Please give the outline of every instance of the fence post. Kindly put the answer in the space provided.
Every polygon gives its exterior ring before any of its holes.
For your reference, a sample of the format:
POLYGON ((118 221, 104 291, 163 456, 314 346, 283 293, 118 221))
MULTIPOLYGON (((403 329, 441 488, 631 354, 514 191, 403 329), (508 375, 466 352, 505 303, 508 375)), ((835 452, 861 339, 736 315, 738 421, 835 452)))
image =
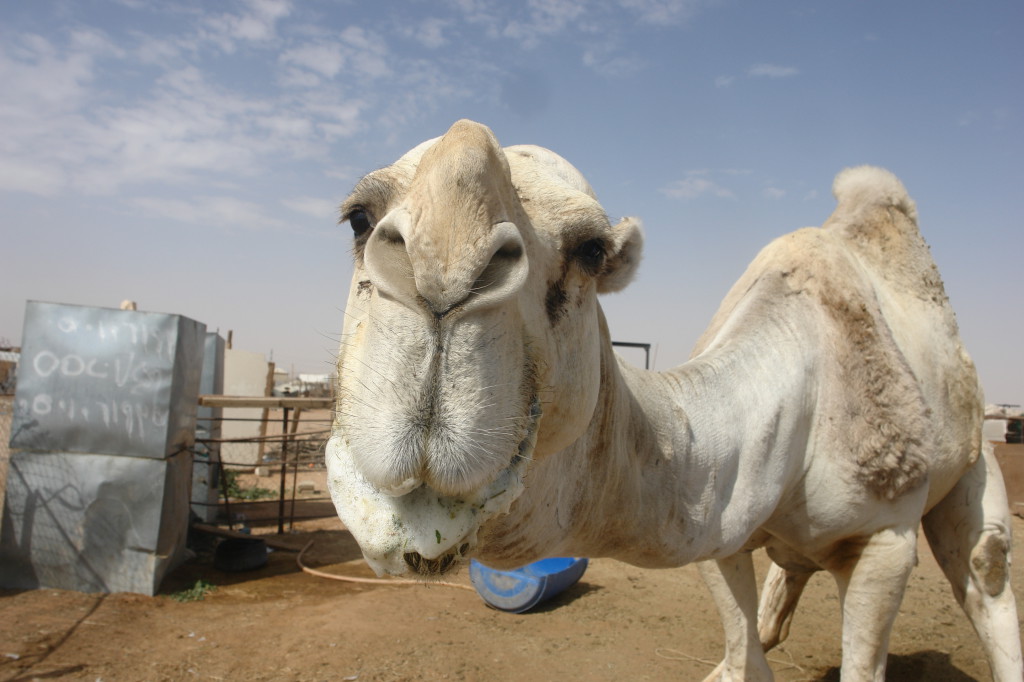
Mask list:
POLYGON ((288 444, 287 440, 288 430, 288 424, 290 408, 286 406, 282 408, 283 415, 282 420, 281 462, 279 494, 278 534, 284 534, 284 511, 286 479, 286 470, 288 455, 288 444))

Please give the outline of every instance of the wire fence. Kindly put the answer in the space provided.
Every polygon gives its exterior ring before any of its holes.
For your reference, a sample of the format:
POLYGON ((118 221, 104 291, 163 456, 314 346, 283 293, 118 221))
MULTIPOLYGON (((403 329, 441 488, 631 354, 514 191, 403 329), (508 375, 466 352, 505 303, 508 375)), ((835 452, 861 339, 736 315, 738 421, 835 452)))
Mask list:
MULTIPOLYGON (((336 513, 326 488, 324 448, 330 432, 331 414, 329 409, 306 409, 294 407, 280 407, 257 410, 257 417, 234 415, 235 409, 199 419, 199 436, 193 449, 193 482, 191 506, 201 521, 230 527, 277 526, 278 532, 286 532, 299 520, 333 517, 336 513), (224 438, 224 433, 239 425, 242 433, 255 434, 224 438)), ((0 519, 3 513, 10 459, 9 445, 14 407, 14 395, 0 395, 0 519)))
POLYGON ((11 426, 13 415, 14 395, 0 395, 0 519, 2 519, 5 499, 7 474, 9 467, 9 444, 11 433, 11 426))
POLYGON ((333 517, 336 513, 326 488, 324 448, 330 432, 331 414, 329 409, 308 409, 287 406, 276 408, 263 408, 261 416, 254 417, 243 408, 224 409, 224 414, 200 418, 200 432, 212 435, 197 438, 193 461, 194 470, 200 473, 193 479, 202 477, 203 467, 213 467, 206 483, 215 494, 207 494, 202 487, 193 486, 192 506, 202 519, 231 527, 276 526, 279 534, 291 529, 297 520, 333 517), (224 436, 247 432, 254 435, 224 436))

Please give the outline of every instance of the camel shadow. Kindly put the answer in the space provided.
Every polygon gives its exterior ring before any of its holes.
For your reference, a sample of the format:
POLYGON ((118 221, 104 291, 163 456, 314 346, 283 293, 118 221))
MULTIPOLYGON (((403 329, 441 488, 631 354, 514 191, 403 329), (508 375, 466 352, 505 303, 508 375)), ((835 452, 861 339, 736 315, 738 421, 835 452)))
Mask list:
MULTIPOLYGON (((907 655, 889 655, 886 673, 886 682, 918 682, 924 680, 932 682, 978 682, 977 679, 965 673, 953 664, 948 653, 926 650, 907 655)), ((818 682, 840 682, 840 669, 835 667, 828 670, 822 677, 818 678, 818 682)))
MULTIPOLYGON (((214 564, 214 550, 220 539, 210 536, 200 537, 189 543, 195 555, 169 573, 162 582, 158 594, 169 595, 189 588, 199 580, 214 586, 226 586, 302 572, 295 559, 308 542, 314 542, 303 555, 303 561, 312 566, 332 565, 362 559, 362 551, 348 530, 318 530, 310 532, 295 533, 284 536, 269 536, 289 548, 277 548, 270 551, 265 565, 257 569, 242 571, 226 571, 218 569, 214 564)), ((358 572, 369 577, 372 573, 369 568, 359 567, 358 572)))
POLYGON ((571 604, 574 601, 589 594, 598 592, 606 588, 602 586, 588 583, 582 579, 558 594, 521 615, 539 614, 548 613, 571 604))

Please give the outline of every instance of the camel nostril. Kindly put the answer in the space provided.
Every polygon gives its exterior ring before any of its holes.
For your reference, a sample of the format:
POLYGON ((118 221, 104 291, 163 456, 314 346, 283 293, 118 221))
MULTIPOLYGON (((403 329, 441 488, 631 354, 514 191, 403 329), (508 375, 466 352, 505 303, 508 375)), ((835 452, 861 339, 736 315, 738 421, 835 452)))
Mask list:
POLYGON ((387 226, 382 226, 378 233, 381 240, 395 246, 405 246, 405 240, 400 232, 389 225, 387 226))
POLYGON ((525 246, 516 226, 511 223, 500 223, 495 226, 492 234, 497 244, 487 264, 477 276, 469 292, 475 300, 493 303, 498 303, 511 297, 522 287, 529 269, 529 265, 525 256, 525 246))

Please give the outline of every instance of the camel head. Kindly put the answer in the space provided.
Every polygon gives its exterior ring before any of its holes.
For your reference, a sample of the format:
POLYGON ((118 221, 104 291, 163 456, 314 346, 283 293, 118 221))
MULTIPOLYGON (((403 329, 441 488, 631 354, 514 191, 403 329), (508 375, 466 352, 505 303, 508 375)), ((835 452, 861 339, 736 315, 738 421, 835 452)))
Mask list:
POLYGON ((585 178, 564 159, 545 149, 528 145, 502 149, 488 127, 460 120, 443 136, 417 146, 392 165, 365 176, 342 205, 342 219, 350 224, 354 239, 354 271, 339 354, 336 416, 326 455, 332 496, 340 516, 376 573, 441 575, 474 549, 479 528, 496 515, 506 513, 521 492, 533 462, 555 455, 586 432, 599 398, 601 343, 608 341, 596 294, 620 289, 630 281, 639 261, 642 239, 639 223, 629 218, 611 225, 585 178))

